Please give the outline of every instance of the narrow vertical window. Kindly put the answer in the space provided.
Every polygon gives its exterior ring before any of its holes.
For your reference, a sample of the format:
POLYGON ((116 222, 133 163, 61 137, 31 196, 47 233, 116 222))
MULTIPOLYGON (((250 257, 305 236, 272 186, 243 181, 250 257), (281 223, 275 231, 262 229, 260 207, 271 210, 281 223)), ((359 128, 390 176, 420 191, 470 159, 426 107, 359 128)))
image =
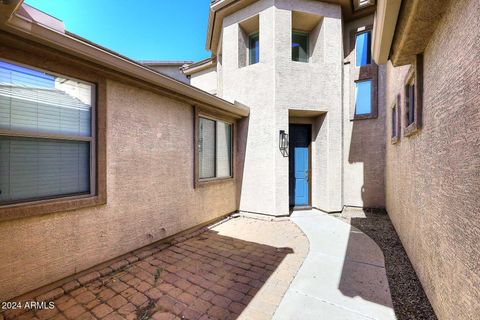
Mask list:
POLYGON ((356 65, 358 67, 359 67, 371 64, 371 33, 372 32, 368 31, 367 32, 363 32, 356 35, 355 45, 356 65))
POLYGON ((412 81, 412 83, 407 84, 405 88, 405 92, 406 114, 407 126, 415 122, 415 85, 412 81))
POLYGON ((95 145, 93 121, 94 117, 94 99, 95 85, 80 81, 50 74, 27 67, 0 61, 0 204, 14 203, 82 194, 93 194, 95 186, 94 155, 95 145))
POLYGON ((218 120, 214 120, 203 117, 199 117, 198 157, 199 161, 198 165, 199 169, 198 179, 206 179, 221 178, 232 177, 232 124, 218 120))
POLYGON ((403 119, 405 128, 403 132, 404 136, 409 136, 419 131, 423 125, 423 118, 422 114, 423 104, 423 54, 416 54, 414 65, 412 65, 405 80, 404 89, 404 101, 405 110, 403 119))
POLYGON ((250 35, 248 40, 249 42, 249 64, 255 64, 259 62, 259 51, 260 47, 259 40, 259 33, 257 32, 250 35))
POLYGON ((391 122, 392 127, 392 131, 391 136, 392 138, 396 138, 398 134, 397 131, 397 105, 395 104, 392 108, 392 124, 391 122))
POLYGON ((400 136, 400 95, 397 95, 396 99, 391 109, 391 139, 392 143, 396 143, 399 140, 400 136))
POLYGON ((215 121, 208 119, 204 118, 200 118, 199 121, 199 175, 201 179, 207 178, 211 178, 215 177, 215 121))
POLYGON ((355 84, 355 115, 367 115, 372 114, 372 80, 367 80, 357 81, 355 84))
POLYGON ((296 31, 292 32, 292 61, 304 62, 308 62, 309 58, 309 45, 308 40, 309 38, 308 33, 300 32, 294 32, 296 31))
POLYGON ((232 160, 231 158, 232 154, 231 145, 232 139, 231 124, 226 123, 221 121, 217 121, 216 124, 216 177, 231 177, 231 166, 232 160))

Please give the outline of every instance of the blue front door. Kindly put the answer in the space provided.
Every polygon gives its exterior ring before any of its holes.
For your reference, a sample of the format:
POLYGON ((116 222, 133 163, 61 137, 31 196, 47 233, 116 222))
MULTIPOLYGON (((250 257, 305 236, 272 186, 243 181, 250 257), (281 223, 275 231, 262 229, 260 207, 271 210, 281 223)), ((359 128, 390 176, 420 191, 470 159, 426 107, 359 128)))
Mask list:
POLYGON ((290 140, 290 167, 290 206, 309 206, 309 173, 309 167, 310 156, 309 152, 310 142, 310 125, 295 125, 291 124, 289 132, 290 140))

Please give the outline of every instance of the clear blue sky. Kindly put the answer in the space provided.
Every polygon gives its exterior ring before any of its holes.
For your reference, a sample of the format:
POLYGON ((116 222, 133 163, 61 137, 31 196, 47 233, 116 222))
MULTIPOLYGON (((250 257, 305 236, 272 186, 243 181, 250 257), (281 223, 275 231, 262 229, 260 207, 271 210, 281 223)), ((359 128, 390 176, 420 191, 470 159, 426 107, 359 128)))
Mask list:
POLYGON ((51 15, 63 21, 67 30, 124 55, 134 60, 190 60, 197 61, 209 57, 210 53, 205 50, 206 32, 210 0, 135 0, 131 1, 123 0, 25 0, 26 3, 51 15))

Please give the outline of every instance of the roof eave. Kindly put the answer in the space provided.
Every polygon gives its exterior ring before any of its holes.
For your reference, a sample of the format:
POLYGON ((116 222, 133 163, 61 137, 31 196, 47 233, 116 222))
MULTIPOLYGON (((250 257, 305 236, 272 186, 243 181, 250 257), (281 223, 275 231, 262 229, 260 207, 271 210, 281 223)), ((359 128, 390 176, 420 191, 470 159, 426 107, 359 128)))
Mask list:
MULTIPOLYGON (((67 33, 63 33, 37 22, 24 17, 13 11, 8 19, 2 21, 0 25, 0 29, 12 34, 38 42, 58 50, 103 66, 122 74, 133 77, 175 93, 196 104, 209 106, 222 110, 239 117, 244 117, 249 115, 249 108, 232 103, 217 97, 197 88, 194 87, 160 74, 147 67, 95 45, 84 41, 67 33)), ((21 6, 21 0, 20 0, 15 9, 18 10, 21 6)))
POLYGON ((402 0, 377 0, 377 9, 375 15, 372 46, 372 53, 374 61, 378 64, 385 64, 388 60, 397 22, 402 0))

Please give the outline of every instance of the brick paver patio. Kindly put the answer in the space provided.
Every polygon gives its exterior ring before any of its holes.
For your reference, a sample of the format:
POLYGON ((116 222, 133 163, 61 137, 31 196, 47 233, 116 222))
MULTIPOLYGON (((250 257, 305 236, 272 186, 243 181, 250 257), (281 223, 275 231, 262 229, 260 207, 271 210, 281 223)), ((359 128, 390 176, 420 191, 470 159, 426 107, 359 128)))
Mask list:
POLYGON ((205 319, 267 319, 271 318, 308 251, 308 241, 300 230, 290 221, 266 221, 239 217, 220 224, 188 239, 182 237, 167 247, 163 244, 156 247, 140 251, 101 270, 92 272, 36 298, 36 300, 55 301, 55 308, 35 311, 16 310, 0 315, 6 319, 205 319))

